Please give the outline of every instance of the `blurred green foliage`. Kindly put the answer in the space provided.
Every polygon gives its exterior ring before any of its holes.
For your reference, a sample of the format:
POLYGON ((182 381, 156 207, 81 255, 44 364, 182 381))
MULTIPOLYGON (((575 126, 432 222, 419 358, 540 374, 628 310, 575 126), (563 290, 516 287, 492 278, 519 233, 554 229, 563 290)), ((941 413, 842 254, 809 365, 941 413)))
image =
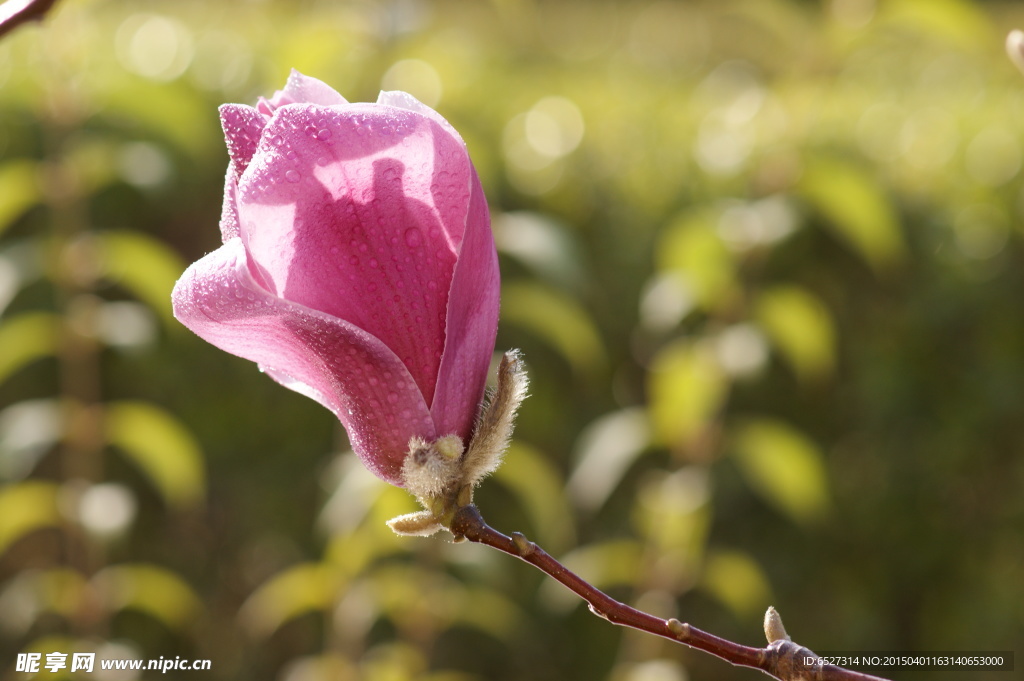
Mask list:
POLYGON ((485 516, 498 529, 523 531, 619 599, 749 645, 761 642, 760 613, 774 603, 797 641, 820 650, 1024 650, 1024 274, 1022 148, 1024 81, 1002 55, 1002 36, 1024 18, 1018 4, 953 0, 654 0, 626 2, 499 0, 275 1, 63 0, 41 26, 23 27, 0 44, 0 678, 13 678, 16 653, 82 650, 106 657, 212 659, 211 679, 333 680, 606 679, 634 681, 758 678, 668 642, 612 627, 526 565, 480 547, 394 537, 383 521, 415 508, 407 494, 377 482, 354 461, 331 414, 181 330, 170 317, 168 293, 185 264, 216 247, 224 167, 216 106, 273 93, 293 67, 331 84, 352 101, 373 100, 378 89, 407 89, 447 117, 466 139, 490 199, 503 270, 504 304, 498 348, 523 347, 533 382, 506 465, 477 495, 485 516))

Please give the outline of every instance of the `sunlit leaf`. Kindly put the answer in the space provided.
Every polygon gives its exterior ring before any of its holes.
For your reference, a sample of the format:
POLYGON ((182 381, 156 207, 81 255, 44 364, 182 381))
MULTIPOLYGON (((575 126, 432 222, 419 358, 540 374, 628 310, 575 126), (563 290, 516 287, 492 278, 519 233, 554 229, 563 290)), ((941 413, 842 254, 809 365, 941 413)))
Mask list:
POLYGON ((331 566, 323 563, 304 563, 293 566, 274 576, 255 591, 245 603, 239 613, 240 620, 254 637, 263 638, 270 635, 286 622, 305 613, 323 611, 331 607, 342 584, 341 574, 331 566))
POLYGON ((763 291, 756 301, 756 316, 759 323, 795 370, 802 378, 813 379, 823 376, 832 370, 835 352, 835 332, 829 310, 817 296, 802 288, 794 286, 779 286, 763 291))
POLYGON ((84 577, 74 569, 58 567, 40 570, 25 570, 6 583, 0 594, 0 612, 4 612, 3 630, 8 634, 21 634, 30 629, 42 614, 56 614, 66 618, 77 617, 82 607, 88 603, 88 584, 84 577))
POLYGON ((62 415, 59 401, 52 399, 39 399, 18 402, 0 411, 0 479, 21 479, 27 476, 39 460, 60 438, 62 430, 62 415))
POLYGON ((664 444, 685 446, 705 428, 721 407, 727 395, 729 383, 713 354, 708 348, 681 339, 664 347, 652 358, 648 379, 648 392, 651 416, 656 436, 664 444))
POLYGON ((334 653, 326 653, 322 655, 312 655, 295 658, 289 661, 282 672, 282 678, 298 681, 355 681, 361 678, 357 668, 346 656, 334 653))
POLYGON ((88 585, 84 577, 78 572, 69 568, 55 568, 36 573, 36 588, 40 604, 45 610, 58 613, 66 617, 71 617, 76 613, 83 603, 88 585))
POLYGON ((135 78, 112 81, 106 92, 95 92, 106 115, 126 118, 136 126, 163 138, 195 156, 202 157, 219 142, 216 116, 210 117, 207 103, 193 90, 177 83, 157 83, 135 78))
POLYGON ((178 330, 182 327, 173 318, 170 297, 174 284, 186 267, 179 257, 164 244, 142 233, 123 231, 107 231, 97 235, 103 250, 105 272, 107 277, 129 291, 159 314, 170 329, 178 330))
POLYGON ((638 495, 638 503, 634 506, 633 521, 650 546, 656 547, 660 555, 672 557, 675 578, 687 583, 695 570, 704 551, 711 520, 710 502, 711 494, 708 470, 704 465, 688 465, 668 474, 664 473, 647 478, 638 495))
POLYGON ((59 339, 60 323, 59 317, 53 314, 44 312, 26 312, 0 323, 0 383, 4 382, 15 372, 27 364, 42 357, 51 355, 56 351, 59 339))
POLYGON ((169 504, 178 507, 192 505, 201 500, 205 493, 205 476, 203 458, 199 445, 185 427, 170 413, 152 404, 136 401, 122 401, 109 404, 106 409, 106 426, 108 442, 122 450, 128 458, 146 475, 169 504))
POLYGON ((403 641, 393 641, 377 645, 367 652, 360 662, 360 680, 373 681, 410 681, 421 679, 429 664, 423 649, 403 641))
POLYGON ((499 640, 505 640, 523 619, 520 608, 499 591, 483 587, 469 587, 461 581, 444 574, 425 570, 419 567, 404 565, 386 565, 376 569, 365 577, 365 587, 370 589, 375 603, 381 611, 399 626, 432 621, 438 626, 449 627, 456 624, 468 625, 492 635, 499 640))
POLYGON ((768 419, 756 419, 740 424, 734 432, 733 454, 740 469, 755 490, 770 503, 795 520, 804 523, 821 521, 829 506, 828 479, 822 455, 816 445, 804 435, 784 423, 768 419))
POLYGON ((57 651, 70 653, 75 652, 87 652, 86 647, 82 645, 82 641, 66 635, 43 635, 18 648, 18 652, 37 653, 41 654, 40 663, 41 673, 30 675, 18 675, 33 679, 49 678, 53 681, 63 681, 72 677, 66 669, 53 673, 49 672, 45 666, 47 654, 57 651))
POLYGON ((510 640, 510 638, 526 619, 519 605, 497 589, 477 586, 460 586, 456 609, 451 623, 470 626, 490 634, 500 641, 510 640))
POLYGON ((616 487, 629 467, 649 444, 651 439, 650 422, 644 409, 634 407, 607 414, 588 425, 577 440, 576 464, 566 489, 578 506, 594 511, 601 506, 616 487))
POLYGON ((38 481, 26 481, 8 486, 0 491, 0 556, 14 543, 28 534, 41 528, 59 526, 61 519, 57 505, 57 486, 53 483, 38 481))
POLYGON ((899 223, 895 212, 883 190, 872 176, 856 165, 835 159, 827 159, 818 157, 808 162, 798 186, 799 193, 825 216, 828 224, 834 229, 873 266, 883 267, 891 264, 903 254, 904 246, 899 223))
POLYGON ((979 45, 996 44, 999 40, 988 17, 972 3, 961 0, 894 0, 881 5, 880 19, 884 23, 898 25, 906 29, 927 34, 947 41, 960 47, 973 48, 979 45))
POLYGON ((502 287, 502 323, 516 324, 529 330, 546 341, 564 356, 570 365, 580 374, 589 374, 601 369, 606 363, 605 351, 598 332, 585 310, 574 300, 549 288, 531 283, 515 283, 502 287))
MULTIPOLYGON (((386 533, 378 528, 387 526, 382 522, 374 526, 364 524, 352 532, 345 534, 338 534, 332 537, 325 553, 325 561, 347 578, 353 577, 361 573, 373 559, 384 553, 381 540, 393 545, 398 543, 386 535, 398 536, 388 529, 386 533)), ((388 517, 389 519, 402 514, 396 514, 388 517)))
POLYGON ((194 622, 204 609, 200 599, 190 586, 179 576, 163 567, 147 564, 136 563, 115 565, 102 570, 91 580, 109 610, 135 610, 150 615, 172 629, 180 629, 194 622))
POLYGON ((771 589, 768 579, 756 561, 746 553, 735 551, 715 551, 708 556, 700 582, 701 586, 729 608, 739 620, 744 620, 755 614, 765 610, 771 599, 771 589))
POLYGON ((40 200, 40 191, 37 178, 37 167, 35 162, 30 160, 15 160, 0 164, 0 235, 4 232, 9 226, 29 208, 40 200))
POLYGON ((503 253, 515 258, 533 270, 541 278, 560 286, 578 289, 585 279, 582 269, 577 245, 566 228, 545 215, 524 211, 497 214, 492 222, 497 247, 503 253))
POLYGON ((734 257, 715 231, 715 225, 719 216, 717 211, 703 210, 679 217, 666 229, 656 250, 657 266, 660 271, 675 271, 684 279, 698 306, 707 309, 712 308, 730 297, 736 284, 734 257))
POLYGON ((501 466, 494 475, 495 479, 511 489, 522 503, 530 518, 538 540, 550 551, 559 551, 572 542, 574 534, 571 510, 566 502, 564 494, 564 484, 559 473, 548 458, 535 449, 520 442, 513 442, 510 447, 501 466))
MULTIPOLYGON (((593 543, 580 547, 560 557, 560 561, 569 569, 600 589, 605 590, 619 586, 635 586, 640 575, 644 553, 644 547, 640 542, 630 539, 618 539, 593 543)), ((556 582, 546 581, 542 586, 543 601, 552 609, 563 611, 578 606, 580 599, 556 582)))

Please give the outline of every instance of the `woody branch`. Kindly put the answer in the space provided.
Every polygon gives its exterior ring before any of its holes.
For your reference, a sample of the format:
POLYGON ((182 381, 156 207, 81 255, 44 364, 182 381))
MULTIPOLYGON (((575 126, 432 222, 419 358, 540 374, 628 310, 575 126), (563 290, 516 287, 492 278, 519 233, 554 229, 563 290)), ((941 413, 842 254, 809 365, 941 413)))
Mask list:
POLYGON ((450 529, 457 539, 464 539, 489 546, 514 556, 536 567, 584 599, 594 613, 613 623, 667 638, 714 655, 734 665, 758 669, 781 681, 886 681, 877 677, 820 662, 817 655, 789 639, 776 612, 770 607, 765 622, 765 631, 770 643, 764 648, 746 646, 724 639, 672 618, 666 620, 643 612, 610 597, 571 571, 522 534, 514 533, 510 538, 487 525, 476 506, 471 503, 456 510, 450 529))

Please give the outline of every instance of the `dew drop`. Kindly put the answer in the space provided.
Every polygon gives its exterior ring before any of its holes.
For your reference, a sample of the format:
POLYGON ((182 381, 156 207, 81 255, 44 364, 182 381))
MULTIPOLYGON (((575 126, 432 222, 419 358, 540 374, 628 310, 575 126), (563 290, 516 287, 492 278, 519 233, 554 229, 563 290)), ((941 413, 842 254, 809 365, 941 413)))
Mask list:
POLYGON ((293 150, 288 150, 286 153, 286 157, 290 160, 295 160, 297 157, 297 153, 293 150))
POLYGON ((399 400, 398 394, 394 392, 390 392, 387 397, 388 402, 392 404, 396 404, 399 400))
POLYGON ((377 259, 373 258, 369 259, 369 264, 371 268, 378 268, 379 266, 377 259))
POLYGON ((288 182, 295 183, 299 182, 301 178, 300 174, 294 169, 291 169, 285 172, 285 178, 288 182))
POLYGON ((428 281, 427 287, 431 290, 436 290, 437 286, 436 282, 432 281, 428 281))
POLYGON ((330 139, 332 135, 331 129, 324 128, 319 130, 316 134, 317 139, 322 141, 326 141, 330 139))

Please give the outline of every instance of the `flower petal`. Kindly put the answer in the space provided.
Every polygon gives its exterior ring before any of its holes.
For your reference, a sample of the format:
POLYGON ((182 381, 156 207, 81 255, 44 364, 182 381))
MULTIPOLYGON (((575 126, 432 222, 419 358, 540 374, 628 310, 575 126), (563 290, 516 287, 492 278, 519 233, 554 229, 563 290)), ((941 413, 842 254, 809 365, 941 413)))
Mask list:
POLYGON ((331 106, 348 104, 347 100, 332 88, 318 79, 306 76, 296 70, 292 69, 284 89, 276 91, 270 101, 260 96, 256 109, 264 116, 269 119, 277 109, 288 104, 301 103, 310 103, 331 106))
POLYGON ((238 204, 242 238, 266 287, 273 294, 348 321, 380 339, 401 359, 415 379, 428 405, 432 402, 445 339, 446 309, 456 258, 466 227, 472 170, 463 142, 430 116, 388 106, 358 104, 341 107, 288 105, 278 109, 268 124, 254 158, 239 183, 238 204))
POLYGON ((220 229, 223 243, 240 235, 240 229, 237 204, 237 174, 234 161, 230 161, 228 167, 225 180, 225 186, 220 223, 220 229))
POLYGON ((293 102, 311 103, 328 106, 348 104, 347 100, 339 93, 330 86, 316 78, 304 75, 295 69, 292 69, 282 93, 293 102))
POLYGON ((312 397, 334 412, 345 427, 355 451, 371 471, 391 484, 401 485, 401 469, 410 438, 416 435, 429 441, 438 437, 425 402, 403 363, 378 339, 347 322, 276 297, 261 288, 251 277, 242 241, 235 238, 191 266, 177 283, 172 296, 175 316, 199 336, 223 350, 261 364, 279 382, 312 397))
POLYGON ((481 399, 495 343, 498 322, 500 281, 497 256, 485 196, 474 169, 466 230, 452 282, 447 313, 446 344, 440 368, 435 395, 431 410, 439 435, 454 433, 468 441, 481 399))
POLYGON ((267 119, 254 108, 246 105, 238 104, 224 104, 218 109, 228 151, 235 174, 234 180, 237 181, 248 166, 258 146, 267 119))

